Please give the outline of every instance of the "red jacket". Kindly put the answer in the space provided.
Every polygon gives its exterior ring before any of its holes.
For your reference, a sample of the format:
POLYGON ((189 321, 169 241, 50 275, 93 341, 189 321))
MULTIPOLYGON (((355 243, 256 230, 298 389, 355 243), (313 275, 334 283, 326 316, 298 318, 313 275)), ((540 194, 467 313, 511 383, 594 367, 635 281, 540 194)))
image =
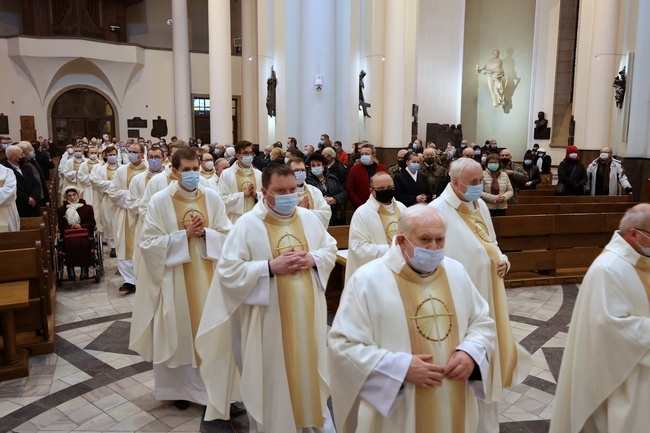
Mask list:
MULTIPOLYGON (((347 192, 350 201, 356 209, 367 201, 370 195, 370 177, 365 165, 361 163, 359 163, 352 166, 349 171, 347 181, 347 192)), ((375 163, 375 173, 382 171, 388 172, 386 168, 383 164, 375 163)), ((367 167, 374 167, 372 165, 367 167)))
POLYGON ((348 166, 348 162, 349 158, 347 153, 346 153, 342 148, 340 152, 337 156, 337 159, 343 163, 346 167, 348 166))

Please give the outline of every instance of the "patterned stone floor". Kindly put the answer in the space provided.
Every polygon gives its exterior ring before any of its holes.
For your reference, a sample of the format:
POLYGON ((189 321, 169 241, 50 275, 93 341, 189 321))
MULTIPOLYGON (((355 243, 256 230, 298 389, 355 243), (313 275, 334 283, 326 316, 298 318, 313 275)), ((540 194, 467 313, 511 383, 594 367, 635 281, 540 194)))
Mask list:
MULTIPOLYGON (((30 358, 30 377, 0 383, 0 432, 52 432, 248 432, 248 421, 245 415, 226 423, 202 422, 203 406, 193 405, 186 411, 178 411, 171 402, 153 399, 153 377, 151 364, 127 349, 133 295, 122 295, 117 290, 123 281, 116 273, 116 259, 106 259, 106 275, 98 285, 91 282, 64 283, 57 293, 55 353, 30 358)), ((500 408, 501 432, 547 432, 554 402, 554 394, 567 330, 578 288, 574 285, 546 286, 507 290, 514 336, 534 355, 534 367, 525 382, 509 390, 500 408)))

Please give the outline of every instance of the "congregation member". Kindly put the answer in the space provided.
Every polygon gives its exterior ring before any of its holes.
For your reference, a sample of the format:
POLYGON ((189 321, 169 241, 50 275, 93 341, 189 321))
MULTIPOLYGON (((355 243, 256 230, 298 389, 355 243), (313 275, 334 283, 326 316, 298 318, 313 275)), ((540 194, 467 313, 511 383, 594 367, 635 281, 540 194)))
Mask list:
POLYGON ((292 157, 287 163, 294 173, 296 180, 298 197, 299 201, 297 206, 302 207, 311 211, 316 215, 327 230, 331 216, 331 210, 329 205, 325 200, 320 190, 306 182, 307 174, 305 163, 302 159, 292 157))
POLYGON ((333 149, 335 150, 337 159, 345 166, 348 166, 349 158, 347 153, 343 149, 341 141, 336 140, 333 144, 333 149))
MULTIPOLYGON (((46 149, 44 148, 45 146, 38 141, 34 141, 32 144, 34 151, 34 159, 39 166, 46 182, 50 180, 50 170, 54 169, 55 165, 46 149)), ((44 139, 43 143, 48 143, 48 141, 44 139)))
POLYGON ((551 156, 547 154, 545 148, 539 148, 536 154, 533 162, 540 170, 541 174, 546 175, 551 174, 551 170, 552 160, 551 156))
POLYGON ((494 355, 490 360, 490 377, 482 379, 490 381, 486 387, 489 391, 484 401, 479 400, 479 424, 478 433, 495 433, 499 431, 498 402, 503 401, 505 389, 520 384, 527 376, 532 367, 531 355, 515 341, 511 328, 504 282, 504 278, 510 266, 507 257, 499 249, 494 229, 487 206, 480 198, 483 191, 483 171, 480 165, 471 159, 462 158, 452 163, 450 171, 451 181, 443 193, 430 204, 441 213, 447 224, 445 255, 461 262, 467 271, 473 283, 490 307, 490 316, 495 322, 497 331, 494 355))
MULTIPOLYGON (((67 263, 81 264, 80 276, 80 280, 85 280, 89 279, 89 266, 92 266, 92 261, 88 254, 90 246, 88 238, 93 236, 93 232, 96 226, 93 207, 80 198, 79 189, 75 186, 68 186, 63 193, 65 200, 62 205, 57 209, 59 233, 60 237, 64 239, 63 244, 63 249, 67 263), (72 229, 86 229, 88 232, 88 236, 65 239, 65 232, 72 229)), ((76 281, 76 276, 74 266, 67 265, 67 275, 69 281, 76 281)))
POLYGON ((36 217, 40 216, 40 209, 39 202, 42 192, 39 183, 31 169, 25 167, 26 161, 22 151, 17 145, 10 145, 5 150, 5 159, 0 162, 6 168, 12 172, 16 180, 16 199, 15 204, 20 218, 32 217, 36 217))
POLYGON ((420 203, 430 203, 433 197, 426 175, 420 172, 422 156, 414 152, 408 152, 404 157, 407 167, 394 177, 395 193, 396 200, 408 207, 420 203))
POLYGON ((396 163, 388 167, 387 170, 393 179, 406 168, 405 156, 409 151, 406 149, 401 149, 397 152, 396 159, 396 163))
POLYGON ((128 293, 136 291, 136 277, 133 266, 133 256, 135 245, 134 232, 137 218, 132 215, 128 208, 129 187, 132 180, 136 175, 147 169, 143 161, 144 153, 144 146, 140 143, 133 143, 129 148, 129 164, 120 166, 116 172, 107 193, 113 204, 114 214, 113 231, 118 261, 118 270, 124 281, 119 291, 128 293))
POLYGON ((350 222, 347 263, 345 273, 345 281, 347 282, 357 269, 363 265, 384 255, 387 251, 392 242, 393 238, 397 233, 398 220, 406 207, 394 198, 395 194, 394 181, 387 172, 378 172, 370 179, 370 195, 366 202, 355 211, 350 222))
POLYGON ((35 151, 31 143, 27 141, 22 141, 17 144, 21 149, 25 158, 25 167, 29 168, 33 173, 39 184, 41 191, 41 198, 39 202, 39 206, 47 206, 51 200, 50 194, 47 186, 45 176, 40 166, 35 159, 35 151))
POLYGON ((221 173, 219 184, 219 192, 227 210, 228 216, 231 222, 234 223, 243 215, 251 210, 262 197, 261 191, 262 185, 262 173, 251 165, 255 155, 253 150, 252 143, 248 141, 241 141, 235 144, 236 161, 232 166, 221 173))
POLYGON ((114 214, 112 202, 108 194, 109 189, 119 165, 117 159, 117 149, 112 146, 107 146, 103 152, 106 162, 105 164, 97 166, 92 170, 90 180, 100 202, 100 208, 101 232, 102 238, 106 240, 107 245, 110 250, 109 255, 113 258, 117 256, 113 232, 113 226, 114 214))
POLYGON ((644 202, 628 210, 619 223, 619 229, 590 267, 583 280, 574 307, 559 375, 555 403, 550 428, 550 433, 614 433, 619 432, 640 433, 647 432, 650 425, 650 294, 650 205, 644 202))
POLYGON ((252 432, 262 431, 268 433, 311 432, 333 433, 335 429, 327 405, 329 394, 329 377, 326 355, 326 303, 324 293, 329 275, 335 264, 337 250, 336 243, 312 212, 297 206, 298 198, 295 176, 288 165, 271 163, 262 174, 262 198, 251 211, 244 214, 238 219, 226 240, 217 267, 221 288, 214 313, 210 315, 204 329, 208 332, 224 325, 230 317, 237 318, 238 325, 233 324, 235 337, 234 349, 241 376, 240 394, 248 413, 252 432))
POLYGON ((436 152, 436 147, 427 147, 423 153, 423 163, 420 170, 427 178, 432 195, 437 189, 440 183, 445 176, 446 172, 445 168, 436 152))
POLYGON ((63 191, 69 186, 80 187, 79 183, 77 179, 77 175, 79 168, 86 160, 85 156, 84 158, 83 146, 76 144, 73 148, 73 153, 72 157, 67 160, 63 168, 64 181, 61 196, 62 199, 64 199, 63 195, 63 191))
POLYGON ((327 172, 335 176, 338 180, 343 188, 346 189, 347 185, 348 169, 336 156, 336 151, 332 148, 324 148, 321 154, 325 157, 326 161, 325 167, 327 168, 327 172))
POLYGON ((542 179, 540 169, 533 163, 534 157, 533 152, 529 150, 525 153, 522 166, 525 172, 528 177, 528 181, 519 189, 533 190, 536 189, 537 185, 541 183, 542 179))
POLYGON ((347 201, 347 193, 337 178, 329 172, 325 166, 326 162, 325 157, 321 154, 315 153, 310 160, 310 173, 308 174, 306 182, 310 185, 319 189, 326 203, 330 206, 331 216, 329 224, 333 226, 342 225, 346 225, 346 212, 345 205, 347 201))
POLYGON ((603 147, 598 158, 591 162, 587 168, 587 182, 585 186, 587 193, 593 196, 610 195, 610 196, 619 195, 619 184, 624 193, 628 194, 632 193, 632 187, 626 175, 621 162, 613 157, 613 150, 609 147, 603 147))
POLYGON ((214 162, 214 158, 212 154, 208 152, 204 152, 200 157, 201 164, 201 169, 200 171, 201 177, 207 181, 210 188, 211 188, 216 192, 218 192, 218 183, 219 177, 216 175, 214 162))
POLYGON ((370 195, 370 178, 380 171, 387 171, 386 167, 376 160, 375 149, 373 145, 369 143, 365 143, 361 146, 360 153, 360 163, 351 167, 348 174, 346 191, 353 206, 356 209, 365 203, 370 195))
POLYGON ((575 196, 584 195, 585 190, 585 186, 588 180, 586 170, 580 162, 579 149, 575 146, 571 145, 566 147, 566 157, 558 167, 558 184, 556 185, 555 192, 556 195, 573 195, 575 196))
POLYGON ((303 156, 305 163, 308 164, 311 158, 315 151, 315 149, 313 145, 305 145, 304 147, 303 156))
POLYGON ((16 176, 13 171, 2 164, 0 164, 0 232, 11 232, 20 230, 20 218, 16 204, 17 196, 17 183, 16 176))
POLYGON ((494 350, 496 329, 489 315, 489 306, 476 289, 462 264, 444 256, 446 224, 440 214, 431 207, 418 204, 406 210, 400 217, 397 236, 384 256, 358 269, 346 285, 328 340, 328 347, 332 387, 332 400, 339 433, 372 432, 476 432, 478 420, 476 397, 483 398, 488 391, 489 364, 494 350))
POLYGON ((506 174, 501 165, 499 155, 495 154, 490 154, 487 158, 487 165, 485 170, 483 170, 483 191, 481 195, 482 200, 486 203, 491 217, 501 216, 505 216, 509 200, 513 195, 513 189, 508 175, 506 174))
POLYGON ((507 205, 518 204, 518 194, 519 188, 523 187, 529 179, 525 171, 521 165, 513 162, 511 153, 507 148, 500 151, 500 157, 501 169, 509 178, 513 193, 511 198, 507 199, 507 205))
MULTIPOLYGON (((172 156, 172 167, 179 180, 153 195, 149 203, 139 244, 144 264, 147 270, 147 278, 140 281, 135 300, 129 347, 141 355, 145 360, 153 362, 154 381, 155 385, 154 395, 157 400, 174 400, 177 408, 183 410, 189 408, 189 401, 204 405, 209 403, 208 392, 198 369, 201 362, 194 343, 210 286, 218 283, 218 279, 214 281, 216 264, 221 255, 223 243, 231 225, 227 217, 223 203, 218 194, 200 184, 199 161, 191 148, 181 148, 172 156)), ((229 346, 212 347, 212 351, 231 354, 229 346)), ((227 386, 222 389, 211 389, 211 393, 227 392, 227 386)))

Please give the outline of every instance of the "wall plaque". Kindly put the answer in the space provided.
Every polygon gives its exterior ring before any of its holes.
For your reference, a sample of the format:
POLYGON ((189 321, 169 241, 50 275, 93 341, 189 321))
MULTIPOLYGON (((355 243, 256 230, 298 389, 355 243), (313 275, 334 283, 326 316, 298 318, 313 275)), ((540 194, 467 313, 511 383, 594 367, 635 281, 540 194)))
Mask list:
POLYGON ((147 120, 139 117, 135 117, 132 119, 127 119, 127 127, 130 128, 147 128, 147 120))
POLYGON ((9 117, 0 112, 0 134, 9 134, 8 118, 9 117))
MULTIPOLYGON (((136 139, 140 137, 139 130, 140 129, 129 129, 127 130, 128 138, 134 138, 136 139)), ((145 122, 146 124, 146 121, 145 122)))
POLYGON ((20 133, 22 141, 28 141, 35 140, 37 135, 35 127, 34 116, 27 115, 25 116, 20 116, 20 122, 21 128, 20 133))

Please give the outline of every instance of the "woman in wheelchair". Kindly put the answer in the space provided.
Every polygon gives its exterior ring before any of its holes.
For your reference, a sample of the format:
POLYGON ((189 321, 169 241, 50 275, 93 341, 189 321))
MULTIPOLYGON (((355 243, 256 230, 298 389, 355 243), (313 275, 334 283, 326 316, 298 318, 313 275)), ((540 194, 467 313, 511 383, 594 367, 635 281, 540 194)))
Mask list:
POLYGON ((66 200, 58 210, 58 218, 59 232, 63 239, 62 245, 65 256, 65 263, 67 267, 68 280, 73 281, 76 279, 75 266, 81 266, 80 280, 85 280, 89 278, 89 266, 94 265, 90 256, 90 244, 96 224, 92 207, 79 197, 79 192, 75 186, 68 186, 63 193, 66 200))

